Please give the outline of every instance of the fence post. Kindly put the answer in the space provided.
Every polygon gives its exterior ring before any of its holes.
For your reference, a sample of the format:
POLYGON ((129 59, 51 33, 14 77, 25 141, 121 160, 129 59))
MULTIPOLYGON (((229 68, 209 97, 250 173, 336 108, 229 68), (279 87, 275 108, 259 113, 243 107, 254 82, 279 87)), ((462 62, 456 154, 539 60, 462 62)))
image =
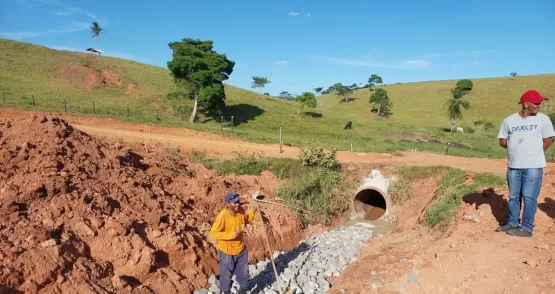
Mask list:
POLYGON ((127 115, 129 118, 130 114, 129 103, 128 105, 127 103, 127 115))
POLYGON ((159 121, 160 120, 159 107, 157 107, 157 120, 159 121))
POLYGON ((64 109, 67 114, 67 101, 65 97, 64 99, 64 109))
POLYGON ((96 114, 95 103, 93 99, 93 113, 96 114))
POLYGON ((32 99, 33 107, 36 107, 34 95, 32 95, 32 99))
POLYGON ((231 127, 233 133, 234 125, 234 116, 231 116, 231 127))
POLYGON ((221 119, 221 130, 223 130, 224 123, 223 122, 223 118, 224 118, 222 114, 221 119))
POLYGON ((447 145, 446 149, 445 154, 448 154, 449 146, 450 146, 450 142, 448 142, 447 145))
POLYGON ((2 92, 3 98, 3 104, 6 105, 5 91, 3 88, 2 92))
POLYGON ((283 145, 282 132, 282 126, 280 126, 280 153, 283 153, 283 147, 282 149, 283 145))

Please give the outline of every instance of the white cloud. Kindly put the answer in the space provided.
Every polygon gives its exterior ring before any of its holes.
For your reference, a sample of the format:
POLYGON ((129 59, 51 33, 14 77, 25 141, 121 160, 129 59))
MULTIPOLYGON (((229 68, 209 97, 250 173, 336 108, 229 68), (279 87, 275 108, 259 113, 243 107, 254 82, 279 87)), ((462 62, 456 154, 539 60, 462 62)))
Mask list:
POLYGON ((36 37, 40 34, 37 32, 0 32, 0 37, 7 39, 15 40, 17 41, 30 38, 36 37))
POLYGON ((55 15, 62 16, 67 16, 72 15, 76 12, 81 13, 102 24, 105 25, 108 23, 108 20, 97 17, 96 15, 88 11, 82 9, 78 7, 76 7, 54 0, 34 0, 34 1, 49 5, 52 5, 64 8, 66 10, 62 11, 58 11, 54 12, 55 15))
POLYGON ((492 53, 498 52, 494 50, 473 50, 471 51, 464 51, 446 52, 442 52, 442 53, 438 52, 426 54, 425 54, 421 57, 425 58, 444 57, 464 56, 475 55, 483 54, 492 53))
POLYGON ((274 65, 280 65, 287 66, 288 64, 288 62, 286 61, 278 61, 274 62, 274 65))
POLYGON ((397 62, 378 62, 369 60, 351 59, 344 58, 322 57, 315 57, 335 64, 344 65, 363 67, 385 68, 392 69, 417 69, 429 68, 433 65, 429 60, 409 60, 397 62))
POLYGON ((301 15, 297 12, 296 12, 292 11, 294 12, 289 12, 288 15, 291 16, 297 16, 301 15))
POLYGON ((86 23, 78 22, 72 22, 71 24, 65 27, 60 29, 56 29, 50 30, 47 32, 54 33, 68 33, 80 31, 84 31, 89 29, 90 24, 86 23))

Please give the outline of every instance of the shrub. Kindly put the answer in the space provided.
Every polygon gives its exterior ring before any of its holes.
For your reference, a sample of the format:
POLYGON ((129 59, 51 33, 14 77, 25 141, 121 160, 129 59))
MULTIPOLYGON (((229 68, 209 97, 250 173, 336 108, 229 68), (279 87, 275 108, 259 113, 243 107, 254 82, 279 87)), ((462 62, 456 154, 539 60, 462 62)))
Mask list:
POLYGON ((311 148, 302 149, 299 154, 299 158, 301 162, 304 166, 315 167, 322 167, 331 170, 336 170, 339 168, 339 164, 336 158, 336 149, 326 150, 320 147, 309 147, 311 148))
POLYGON ((479 130, 489 130, 493 128, 494 128, 493 122, 492 124, 491 122, 484 120, 486 119, 482 119, 474 122, 474 126, 479 130))
POLYGON ((468 91, 472 90, 473 86, 473 82, 471 80, 467 79, 462 79, 458 81, 456 85, 457 87, 468 91))

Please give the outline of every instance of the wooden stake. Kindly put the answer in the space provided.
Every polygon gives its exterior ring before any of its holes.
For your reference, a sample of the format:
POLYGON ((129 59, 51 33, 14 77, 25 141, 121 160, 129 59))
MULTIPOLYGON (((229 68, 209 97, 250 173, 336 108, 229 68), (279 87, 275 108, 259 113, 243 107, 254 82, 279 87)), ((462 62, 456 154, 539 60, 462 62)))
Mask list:
POLYGON ((276 266, 274 262, 270 245, 266 230, 266 227, 262 216, 262 212, 260 209, 260 205, 257 201, 257 209, 260 216, 260 219, 262 224, 263 232, 265 237, 267 248, 268 251, 270 256, 269 257, 272 263, 273 268, 277 284, 278 284, 278 289, 280 294, 284 294, 283 293, 281 286, 280 279, 278 275, 276 266))
POLYGON ((283 146, 282 131, 282 127, 280 127, 280 153, 283 153, 283 148, 282 150, 283 146))

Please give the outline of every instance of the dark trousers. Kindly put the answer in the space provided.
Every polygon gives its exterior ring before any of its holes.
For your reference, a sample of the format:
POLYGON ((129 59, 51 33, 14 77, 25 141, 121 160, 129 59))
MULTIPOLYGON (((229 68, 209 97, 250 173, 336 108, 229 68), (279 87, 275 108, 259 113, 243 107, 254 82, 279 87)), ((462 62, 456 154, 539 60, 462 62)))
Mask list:
POLYGON ((219 259, 219 269, 220 273, 219 280, 219 287, 222 292, 231 290, 232 282, 232 275, 235 274, 236 276, 236 280, 241 288, 246 288, 248 285, 248 252, 245 246, 241 253, 237 255, 229 255, 225 253, 218 249, 219 259))

